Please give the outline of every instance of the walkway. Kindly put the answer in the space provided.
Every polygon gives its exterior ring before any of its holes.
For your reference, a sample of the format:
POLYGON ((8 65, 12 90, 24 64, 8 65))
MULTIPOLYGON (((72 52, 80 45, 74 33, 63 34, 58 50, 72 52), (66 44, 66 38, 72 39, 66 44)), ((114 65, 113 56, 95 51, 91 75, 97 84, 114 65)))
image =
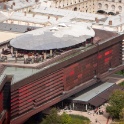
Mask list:
POLYGON ((108 120, 109 115, 110 114, 106 113, 105 109, 107 104, 105 104, 105 105, 100 107, 100 110, 103 110, 103 115, 96 114, 95 112, 95 115, 93 110, 88 112, 84 112, 71 110, 72 111, 68 110, 61 110, 60 114, 63 114, 61 113, 66 112, 68 114, 81 115, 86 117, 90 119, 91 123, 89 124, 111 124, 112 120, 110 119, 108 120), (97 119, 97 123, 96 121, 97 119))

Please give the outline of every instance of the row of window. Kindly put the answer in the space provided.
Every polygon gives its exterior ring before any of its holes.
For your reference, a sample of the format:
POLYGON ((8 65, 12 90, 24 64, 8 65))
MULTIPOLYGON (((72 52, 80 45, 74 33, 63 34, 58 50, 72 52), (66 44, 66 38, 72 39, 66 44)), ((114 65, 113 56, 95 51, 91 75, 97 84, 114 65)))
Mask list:
MULTIPOLYGON (((105 7, 105 9, 108 9, 108 4, 105 4, 104 6, 100 3, 98 3, 98 7, 99 9, 103 7, 105 7)), ((111 9, 114 10, 115 10, 115 5, 111 5, 111 9)), ((118 8, 121 12, 122 10, 122 6, 118 6, 118 8)))
MULTIPOLYGON (((121 0, 117 0, 119 1, 112 0, 112 2, 117 2, 121 3, 123 1, 121 0)), ((109 0, 105 0, 107 1, 109 0)))

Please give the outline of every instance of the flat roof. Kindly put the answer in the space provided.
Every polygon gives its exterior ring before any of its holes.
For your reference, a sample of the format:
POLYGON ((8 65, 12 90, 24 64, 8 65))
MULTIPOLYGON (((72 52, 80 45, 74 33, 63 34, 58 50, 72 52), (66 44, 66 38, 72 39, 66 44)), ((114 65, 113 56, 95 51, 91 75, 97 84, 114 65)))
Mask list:
POLYGON ((87 102, 91 99, 93 98, 107 89, 113 85, 115 84, 113 83, 105 82, 107 83, 104 83, 97 87, 85 93, 76 94, 78 95, 74 98, 70 98, 74 101, 80 101, 87 102))
POLYGON ((0 42, 6 41, 10 39, 15 38, 17 36, 21 35, 21 33, 16 33, 3 31, 0 31, 0 42))
POLYGON ((22 21, 31 23, 40 24, 42 25, 47 23, 56 24, 57 24, 58 20, 57 21, 55 17, 50 17, 49 20, 47 15, 40 15, 36 14, 35 16, 31 13, 26 13, 26 16, 25 13, 17 12, 12 12, 14 13, 10 16, 9 17, 10 20, 22 21))
POLYGON ((0 22, 2 22, 8 19, 1 11, 0 14, 0 22))
POLYGON ((6 67, 4 71, 0 77, 1 80, 4 75, 9 75, 13 76, 13 78, 11 84, 11 85, 14 84, 14 83, 19 81, 23 79, 36 73, 40 71, 41 70, 29 68, 25 68, 13 67, 6 67))
POLYGON ((90 13, 81 12, 69 10, 66 10, 57 8, 45 7, 41 6, 37 8, 36 7, 33 11, 32 9, 32 12, 37 13, 47 14, 56 16, 69 17, 74 18, 78 18, 86 20, 95 20, 96 16, 99 20, 100 19, 105 17, 105 15, 102 15, 90 13))
POLYGON ((11 11, 20 9, 24 8, 35 5, 36 4, 41 3, 39 2, 35 2, 35 0, 27 0, 29 1, 25 0, 11 0, 13 1, 9 1, 0 3, 0 9, 3 10, 4 9, 4 5, 6 5, 6 9, 7 11, 11 11), (11 8, 11 4, 13 7, 14 8, 11 8), (12 4, 15 3, 15 5, 12 4))
POLYGON ((29 50, 46 50, 57 49, 64 48, 76 45, 81 43, 85 41, 90 38, 94 37, 95 35, 95 33, 93 29, 85 23, 77 22, 79 23, 61 23, 52 27, 53 26, 34 30, 26 33, 23 35, 19 36, 15 38, 10 41, 11 46, 14 46, 12 47, 22 49, 29 50))

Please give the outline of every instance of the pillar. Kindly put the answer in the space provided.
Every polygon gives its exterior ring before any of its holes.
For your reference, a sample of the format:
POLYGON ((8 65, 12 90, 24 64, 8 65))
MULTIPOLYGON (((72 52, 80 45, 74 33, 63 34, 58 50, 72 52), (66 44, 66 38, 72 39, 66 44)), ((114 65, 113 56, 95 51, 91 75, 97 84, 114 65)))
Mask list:
POLYGON ((44 53, 44 60, 46 60, 46 53, 44 53))
POLYGON ((75 106, 73 102, 72 107, 73 105, 73 111, 75 106))
POLYGON ((86 103, 86 112, 88 108, 87 104, 86 103))
POLYGON ((11 47, 11 54, 13 54, 13 47, 11 47))
POLYGON ((18 55, 18 51, 16 51, 16 58, 18 55))
POLYGON ((52 56, 52 50, 50 50, 50 56, 52 56))

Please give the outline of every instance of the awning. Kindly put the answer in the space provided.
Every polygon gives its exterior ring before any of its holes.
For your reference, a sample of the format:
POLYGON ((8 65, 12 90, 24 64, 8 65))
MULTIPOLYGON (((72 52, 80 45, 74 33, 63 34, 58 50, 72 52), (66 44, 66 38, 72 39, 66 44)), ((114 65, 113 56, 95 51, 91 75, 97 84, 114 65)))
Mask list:
POLYGON ((92 99, 88 101, 88 103, 96 107, 100 106, 101 105, 107 101, 107 100, 104 99, 97 96, 98 97, 95 97, 92 99))
POLYGON ((100 94, 98 96, 103 99, 108 100, 111 93, 112 92, 106 91, 105 91, 100 94))
POLYGON ((89 104, 94 106, 97 107, 103 104, 109 100, 109 96, 111 95, 113 91, 117 89, 121 89, 122 88, 114 83, 111 83, 107 82, 105 83, 104 83, 92 89, 90 89, 86 92, 81 92, 76 95, 74 96, 76 97, 70 97, 71 100, 75 103, 89 104))
POLYGON ((108 101, 110 96, 114 90, 119 89, 120 89, 120 86, 119 86, 115 84, 114 85, 110 87, 101 93, 99 94, 95 97, 88 101, 88 103, 96 107, 100 106, 101 105, 107 101, 108 101))

